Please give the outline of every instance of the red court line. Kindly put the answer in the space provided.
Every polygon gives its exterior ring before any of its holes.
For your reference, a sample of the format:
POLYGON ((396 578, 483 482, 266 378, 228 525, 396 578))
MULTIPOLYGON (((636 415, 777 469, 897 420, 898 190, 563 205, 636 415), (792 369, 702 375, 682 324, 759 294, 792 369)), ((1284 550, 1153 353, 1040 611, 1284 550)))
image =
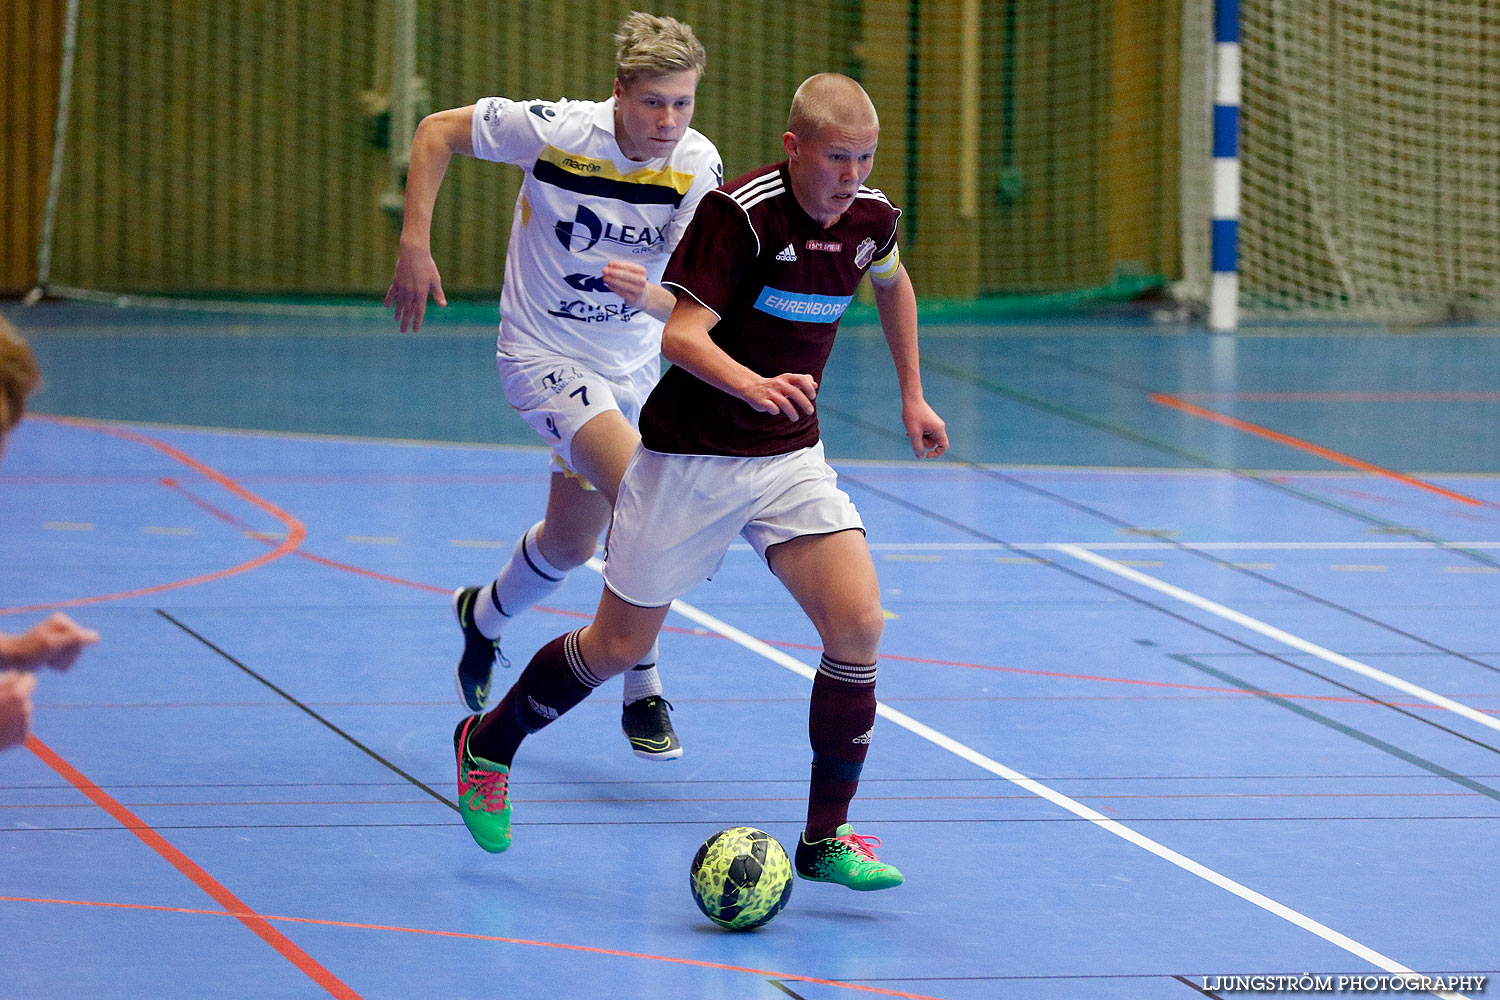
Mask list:
MULTIPOLYGON (((1236 688, 1189 684, 1000 666, 882 653, 882 659, 1036 676, 1250 697, 1257 693, 1236 688)), ((449 594, 451 589, 393 576, 300 550, 294 553, 299 557, 327 567, 430 593, 449 594)), ((1388 703, 1344 696, 1298 694, 1270 692, 1273 696, 1291 700, 1307 700, 1357 704, 1390 704, 1417 709, 1432 708, 1427 704, 1388 703)), ((163 484, 179 493, 214 516, 236 527, 245 528, 244 522, 197 496, 174 480, 164 479, 163 484)), ((591 621, 593 614, 539 605, 532 610, 556 615, 591 621)), ((699 629, 664 625, 662 631, 725 640, 722 636, 699 629)), ((783 648, 820 652, 821 647, 796 642, 761 639, 770 645, 783 648)))
POLYGON ((1182 397, 1205 400, 1229 400, 1253 402, 1500 402, 1500 393, 1489 391, 1415 391, 1393 392, 1357 391, 1331 392, 1299 391, 1272 392, 1183 392, 1182 397))
POLYGON ((1153 402, 1297 449, 1305 451, 1341 465, 1388 478, 1473 506, 1487 506, 1483 501, 1362 460, 1274 430, 1201 407, 1164 393, 1151 393, 1150 398, 1153 402))
MULTIPOLYGON (((1237 688, 1180 683, 1010 667, 882 653, 881 659, 1034 676, 1252 697, 1257 693, 1237 688)), ((433 593, 449 594, 449 589, 388 575, 299 550, 296 556, 324 566, 402 586, 433 593)), ((1273 696, 1291 700, 1307 700, 1369 705, 1387 704, 1416 709, 1433 708, 1427 703, 1378 702, 1371 699, 1326 695, 1308 695, 1268 692, 1273 696)), ((163 481, 214 515, 236 526, 242 526, 242 522, 197 497, 173 481, 163 481)), ((723 636, 700 629, 664 625, 661 631, 728 641, 723 636)), ((593 614, 538 605, 532 609, 539 612, 591 621, 593 614)), ((821 646, 762 638, 766 644, 782 648, 821 652, 821 646)), ((1487 710, 1499 715, 1500 710, 1487 710)))
POLYGON ((279 520, 287 528, 287 538, 271 551, 241 564, 187 579, 116 593, 20 607, 0 608, 0 616, 64 608, 147 595, 208 582, 255 569, 296 550, 305 539, 306 527, 296 518, 246 489, 230 477, 204 464, 165 442, 128 430, 72 419, 34 415, 30 418, 81 427, 150 447, 185 465, 279 520))
POLYGON ((471 933, 288 916, 258 915, 187 908, 77 900, 0 896, 0 902, 33 903, 140 910, 210 916, 254 916, 256 920, 298 923, 341 928, 378 931, 501 943, 652 961, 716 970, 745 973, 766 978, 808 983, 910 1000, 941 1000, 927 995, 890 990, 866 985, 707 961, 595 947, 471 933))
POLYGON ((32 734, 24 744, 39 758, 222 906, 225 910, 333 996, 346 1000, 363 1000, 360 996, 244 903, 225 887, 124 806, 100 788, 32 734))

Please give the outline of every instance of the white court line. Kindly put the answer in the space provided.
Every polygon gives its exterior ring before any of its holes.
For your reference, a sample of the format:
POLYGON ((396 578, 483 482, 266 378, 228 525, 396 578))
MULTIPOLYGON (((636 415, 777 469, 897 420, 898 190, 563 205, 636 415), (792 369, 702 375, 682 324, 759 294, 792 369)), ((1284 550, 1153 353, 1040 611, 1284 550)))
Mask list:
POLYGON ((1059 548, 1061 552, 1227 620, 1298 650, 1427 702, 1494 730, 1500 731, 1500 720, 1487 714, 1401 678, 1336 652, 1206 598, 1076 545, 1067 545, 1059 548))
MULTIPOLYGON (((1273 551, 1376 551, 1428 550, 1447 551, 1464 549, 1487 550, 1500 549, 1500 541, 1450 542, 1406 541, 1260 541, 1198 542, 1185 540, 1163 541, 1141 541, 1016 542, 1012 543, 968 542, 947 543, 939 542, 869 542, 871 551, 998 551, 1016 549, 1059 551, 1073 545, 1093 550, 1117 550, 1121 551, 1186 549, 1198 551, 1229 551, 1240 550, 1273 551)), ((749 544, 735 543, 732 547, 750 550, 749 544)))
MULTIPOLYGON (((880 702, 876 714, 943 749, 1030 792, 1128 842, 1311 933, 1388 973, 1404 976, 1418 975, 1415 971, 1333 929, 1179 853, 1069 797, 1006 766, 880 702)), ((816 677, 816 670, 786 653, 679 599, 672 603, 672 610, 754 653, 810 681, 816 677)), ((1471 1000, 1466 995, 1448 991, 1428 991, 1445 1000, 1471 1000)), ((602 574, 603 562, 595 557, 587 562, 589 567, 602 574)))

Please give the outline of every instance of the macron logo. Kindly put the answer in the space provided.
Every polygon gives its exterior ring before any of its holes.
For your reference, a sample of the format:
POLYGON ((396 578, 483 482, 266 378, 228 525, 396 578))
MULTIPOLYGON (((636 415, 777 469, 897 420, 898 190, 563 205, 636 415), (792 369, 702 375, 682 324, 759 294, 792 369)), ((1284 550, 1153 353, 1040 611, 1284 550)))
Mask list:
POLYGON ((775 260, 782 262, 796 262, 798 258, 793 244, 789 243, 785 248, 776 255, 775 260))

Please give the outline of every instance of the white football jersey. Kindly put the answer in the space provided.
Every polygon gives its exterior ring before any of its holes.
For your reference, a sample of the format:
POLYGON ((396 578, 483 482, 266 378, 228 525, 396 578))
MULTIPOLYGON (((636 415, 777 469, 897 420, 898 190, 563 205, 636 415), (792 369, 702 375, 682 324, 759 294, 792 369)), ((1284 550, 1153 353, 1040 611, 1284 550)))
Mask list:
POLYGON ((517 101, 493 96, 475 104, 472 133, 475 156, 515 164, 525 171, 514 214, 505 267, 498 346, 504 353, 556 353, 583 361, 603 374, 622 374, 640 367, 659 353, 662 324, 643 311, 629 307, 604 284, 600 273, 610 260, 635 261, 645 266, 649 280, 658 284, 671 253, 680 240, 701 197, 722 183, 722 164, 714 144, 690 128, 668 157, 636 162, 625 157, 615 140, 614 101, 517 101))

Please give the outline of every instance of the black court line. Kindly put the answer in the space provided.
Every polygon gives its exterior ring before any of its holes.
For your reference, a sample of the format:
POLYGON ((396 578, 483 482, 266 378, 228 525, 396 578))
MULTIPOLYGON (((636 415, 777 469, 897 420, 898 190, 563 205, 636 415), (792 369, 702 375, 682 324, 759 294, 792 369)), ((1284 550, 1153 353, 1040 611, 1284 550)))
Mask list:
MULTIPOLYGON (((66 832, 99 832, 208 830, 381 829, 453 829, 452 823, 430 822, 375 822, 367 823, 284 823, 154 824, 147 826, 103 825, 0 827, 0 835, 66 832)), ((1194 817, 1109 815, 1107 819, 1126 824, 1202 824, 1372 822, 1382 823, 1456 821, 1500 821, 1500 815, 1324 815, 1296 816, 1218 816, 1194 817)), ((1072 816, 1049 816, 997 818, 941 818, 919 819, 904 817, 862 818, 862 823, 869 826, 976 825, 1094 825, 1093 820, 1072 816)), ((709 823, 700 816, 682 819, 642 820, 530 820, 515 827, 584 829, 634 827, 675 827, 702 828, 709 823)), ((805 823, 805 814, 795 816, 739 818, 739 825, 799 827, 805 823)))
POLYGON ((768 982, 782 992, 795 1000, 806 1000, 801 995, 793 990, 780 980, 770 979, 768 982))
POLYGON ((457 812, 459 808, 457 804, 428 785, 409 774, 351 735, 298 699, 234 657, 208 639, 162 609, 157 608, 156 613, 242 671, 304 712, 374 760, 440 802, 457 812))
POLYGON ((1213 998, 1216 1000, 1222 1000, 1219 994, 1210 991, 1194 983, 1188 978, 1175 974, 1172 978, 1193 990, 1203 996, 1213 998))
MULTIPOLYGON (((1425 781, 1435 776, 1406 773, 1382 774, 1312 774, 1280 773, 1244 775, 1205 774, 1145 775, 1037 775, 1033 779, 1045 783, 1069 783, 1192 781, 1222 782, 1235 781, 1277 781, 1323 780, 1342 781, 1388 780, 1425 781)), ((634 786, 665 785, 672 787, 700 784, 740 787, 747 785, 792 785, 806 789, 806 779, 784 779, 738 777, 695 779, 555 779, 528 781, 528 787, 589 787, 617 785, 634 786)), ((97 785, 104 790, 152 788, 182 790, 205 788, 265 788, 322 787, 403 787, 404 782, 274 782, 174 783, 130 783, 97 785)), ((977 774, 973 777, 929 776, 893 778, 862 777, 861 787, 879 784, 987 783, 1009 785, 1009 779, 987 774, 977 774)), ((0 786, 0 791, 70 791, 74 786, 62 784, 0 786)), ((1469 776, 1476 779, 1500 779, 1500 774, 1479 773, 1469 776)))
POLYGON ((1332 730, 1466 788, 1500 802, 1500 791, 1437 764, 1354 727, 1338 721, 1259 687, 1246 680, 1198 661, 1194 657, 1182 654, 1168 654, 1170 658, 1246 691, 1268 702, 1332 730))
POLYGON ((1295 662, 1287 657, 1264 649, 1105 580, 1099 579, 1044 555, 1026 549, 897 495, 864 482, 856 477, 840 473, 841 480, 906 509, 976 538, 1002 547, 1011 552, 1025 556, 1074 578, 1220 639, 1228 643, 1315 678, 1340 689, 1500 756, 1500 748, 1475 738, 1311 668, 1295 662))
MULTIPOLYGON (((989 478, 1064 506, 1132 534, 1153 537, 1179 551, 1243 575, 1300 598, 1323 606, 1423 646, 1439 654, 1452 657, 1498 674, 1500 668, 1473 655, 1458 651, 1352 608, 1203 550, 1133 524, 1112 514, 985 465, 949 452, 949 458, 989 478)), ((864 429, 896 438, 894 433, 849 414, 831 411, 833 415, 857 424, 864 429)), ((1459 553, 1470 553, 1470 550, 1456 548, 1434 541, 1434 545, 1459 553)))
MULTIPOLYGON (((1319 801, 1452 799, 1470 798, 1483 793, 1458 791, 1428 792, 1403 791, 1359 792, 1333 791, 1292 793, 1256 791, 1228 792, 1132 793, 1075 792, 1072 797, 1085 802, 1102 803, 1244 801, 1248 800, 1319 801)), ((266 800, 138 801, 120 803, 131 809, 185 809, 290 808, 322 809, 341 807, 425 805, 425 798, 397 800, 266 800)), ((530 805, 581 806, 590 805, 667 807, 703 804, 720 805, 730 803, 746 806, 804 802, 805 798, 794 795, 749 797, 737 795, 660 798, 646 796, 635 798, 612 797, 528 798, 530 805)), ((908 795, 861 795, 861 802, 915 802, 957 805, 1031 803, 1036 797, 1020 791, 1014 794, 982 795, 975 794, 957 795, 916 794, 908 795)), ((91 808, 88 802, 40 802, 32 803, 0 803, 0 813, 39 810, 81 810, 91 808)))

